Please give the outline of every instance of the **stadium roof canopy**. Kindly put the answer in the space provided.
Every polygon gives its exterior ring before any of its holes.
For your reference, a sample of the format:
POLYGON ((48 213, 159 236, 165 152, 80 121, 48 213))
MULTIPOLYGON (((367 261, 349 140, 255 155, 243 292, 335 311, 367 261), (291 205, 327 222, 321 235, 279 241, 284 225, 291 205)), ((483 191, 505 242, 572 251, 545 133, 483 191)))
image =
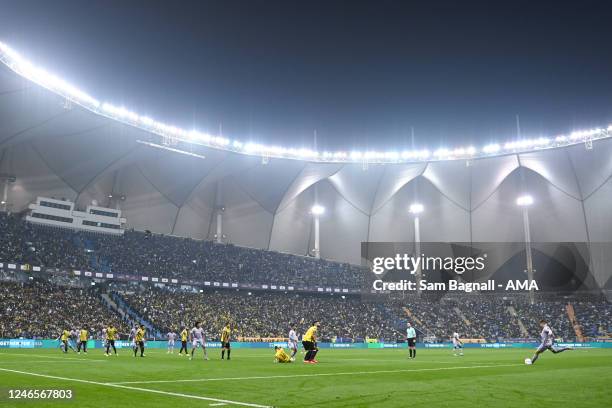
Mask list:
MULTIPOLYGON (((524 240, 521 208, 516 205, 516 198, 527 193, 535 199, 530 211, 532 241, 548 242, 612 242, 612 128, 595 129, 557 137, 517 141, 480 148, 451 149, 444 152, 397 154, 340 154, 251 146, 230 140, 180 130, 95 100, 68 84, 30 64, 0 42, 0 176, 16 176, 16 181, 8 184, 8 201, 13 211, 21 211, 38 196, 66 198, 83 207, 95 200, 101 205, 121 208, 131 228, 211 240, 215 232, 216 210, 223 208, 223 231, 228 241, 238 245, 306 255, 313 246, 311 207, 316 203, 326 207, 321 217, 321 257, 359 264, 361 241, 413 241, 414 235, 410 204, 417 202, 424 206, 420 216, 422 241, 520 242, 524 240)), ((604 285, 611 275, 608 266, 612 253, 592 257, 599 285, 604 285)))

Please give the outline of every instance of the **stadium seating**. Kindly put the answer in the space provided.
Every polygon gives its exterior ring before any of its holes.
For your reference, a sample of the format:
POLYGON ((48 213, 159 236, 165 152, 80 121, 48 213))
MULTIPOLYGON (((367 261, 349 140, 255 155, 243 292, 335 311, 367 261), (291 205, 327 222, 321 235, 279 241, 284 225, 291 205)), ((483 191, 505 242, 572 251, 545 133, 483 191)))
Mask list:
MULTIPOLYGON (((0 283, 3 303, 0 312, 0 337, 56 337, 62 327, 76 328, 82 325, 98 330, 110 321, 121 324, 120 318, 105 305, 101 298, 102 290, 113 290, 131 310, 160 333, 202 320, 210 338, 215 339, 223 322, 228 316, 236 323, 237 336, 248 338, 284 337, 290 323, 320 319, 323 323, 321 334, 327 340, 345 338, 359 341, 368 338, 402 341, 406 321, 414 322, 420 337, 436 341, 447 341, 451 333, 458 332, 463 337, 490 341, 539 337, 538 320, 544 317, 551 321, 557 336, 571 341, 576 337, 566 311, 567 302, 574 306, 578 323, 588 338, 605 337, 612 326, 612 306, 603 298, 583 295, 566 298, 540 296, 533 306, 524 295, 447 295, 441 298, 408 296, 366 302, 356 295, 288 293, 222 289, 199 292, 154 288, 151 283, 125 284, 113 283, 111 288, 90 288, 86 280, 78 287, 69 279, 65 282, 32 281, 0 283)), ((183 279, 228 281, 255 284, 274 282, 280 285, 313 282, 323 286, 354 282, 357 288, 364 270, 356 266, 273 252, 126 230, 123 237, 30 225, 16 216, 0 213, 0 263, 16 262, 70 270, 75 269, 183 279)), ((121 333, 129 331, 124 324, 121 333)))
POLYGON ((0 311, 0 338, 57 338, 63 329, 76 330, 86 327, 94 337, 98 339, 103 328, 112 323, 117 327, 120 333, 129 333, 128 325, 123 321, 102 302, 99 291, 91 288, 60 286, 48 282, 36 280, 25 282, 0 282, 0 297, 2 304, 0 311))

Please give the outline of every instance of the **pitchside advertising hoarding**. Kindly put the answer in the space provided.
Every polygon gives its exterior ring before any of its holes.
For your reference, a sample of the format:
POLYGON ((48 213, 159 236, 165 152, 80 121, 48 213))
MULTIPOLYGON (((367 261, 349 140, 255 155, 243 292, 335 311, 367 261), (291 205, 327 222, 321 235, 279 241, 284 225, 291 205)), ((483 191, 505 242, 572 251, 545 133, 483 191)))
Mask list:
MULTIPOLYGON (((57 340, 47 339, 38 340, 22 339, 0 339, 0 349, 16 348, 21 349, 51 349, 55 348, 59 349, 60 344, 57 340)), ((407 348, 407 343, 373 342, 371 343, 318 343, 318 348, 329 349, 403 349, 407 348)), ((468 343, 464 344, 464 348, 490 348, 494 349, 509 348, 536 348, 539 343, 531 342, 518 342, 514 343, 468 343)), ((286 347, 288 343, 282 342, 231 342, 233 348, 263 348, 268 349, 277 346, 286 347)), ((612 348, 612 342, 561 343, 556 343, 561 347, 588 348, 612 348)), ((452 343, 417 343, 417 347, 430 348, 452 348, 452 343)), ((146 341, 146 347, 150 349, 167 349, 167 341, 146 341)), ((88 343, 88 349, 103 349, 104 345, 103 341, 97 340, 90 340, 88 343)), ((116 348, 132 348, 131 342, 127 341, 115 341, 116 348)), ((207 347, 213 349, 221 349, 221 342, 206 342, 207 347)))

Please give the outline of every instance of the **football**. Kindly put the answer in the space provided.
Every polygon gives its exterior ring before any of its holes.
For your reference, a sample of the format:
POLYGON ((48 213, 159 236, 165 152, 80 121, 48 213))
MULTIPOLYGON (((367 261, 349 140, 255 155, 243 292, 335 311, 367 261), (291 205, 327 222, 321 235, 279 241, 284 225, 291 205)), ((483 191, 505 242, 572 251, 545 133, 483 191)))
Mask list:
POLYGON ((532 364, 532 360, 529 358, 525 358, 524 362, 525 362, 526 365, 530 365, 532 364))

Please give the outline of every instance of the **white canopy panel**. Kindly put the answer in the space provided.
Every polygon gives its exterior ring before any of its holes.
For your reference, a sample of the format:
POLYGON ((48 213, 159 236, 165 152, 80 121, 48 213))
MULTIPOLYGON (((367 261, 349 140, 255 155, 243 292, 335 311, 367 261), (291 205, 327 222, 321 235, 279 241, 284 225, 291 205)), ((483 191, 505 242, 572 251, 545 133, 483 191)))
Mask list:
MULTIPOLYGON (((321 218, 321 254, 324 258, 359 263, 361 241, 413 242, 414 222, 407 209, 411 203, 421 203, 425 209, 419 216, 422 241, 463 242, 521 242, 524 238, 522 211, 515 203, 518 196, 529 193, 535 200, 529 211, 531 236, 534 241, 574 241, 611 244, 612 237, 612 140, 597 140, 592 146, 584 145, 469 160, 439 161, 397 164, 358 164, 318 163, 272 158, 268 159, 198 146, 175 145, 157 146, 142 144, 158 140, 149 133, 92 113, 2 68, 0 74, 0 176, 15 176, 16 181, 8 184, 8 210, 21 211, 39 195, 75 200, 81 209, 93 201, 122 209, 130 227, 201 239, 213 239, 216 231, 216 213, 222 209, 222 228, 225 240, 240 245, 306 255, 314 246, 312 205, 318 204, 326 208, 321 218)), ((610 280, 609 251, 601 250, 593 256, 594 275, 601 286, 610 280)), ((496 254, 495 264, 503 265, 514 253, 496 254)))

